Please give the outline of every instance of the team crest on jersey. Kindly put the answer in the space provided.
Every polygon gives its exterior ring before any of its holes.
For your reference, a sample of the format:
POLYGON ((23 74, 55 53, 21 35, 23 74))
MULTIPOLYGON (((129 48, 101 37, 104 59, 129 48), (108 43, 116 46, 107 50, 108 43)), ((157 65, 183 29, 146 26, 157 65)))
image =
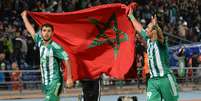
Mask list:
POLYGON ((152 92, 147 92, 147 96, 149 100, 150 99, 152 94, 152 92))

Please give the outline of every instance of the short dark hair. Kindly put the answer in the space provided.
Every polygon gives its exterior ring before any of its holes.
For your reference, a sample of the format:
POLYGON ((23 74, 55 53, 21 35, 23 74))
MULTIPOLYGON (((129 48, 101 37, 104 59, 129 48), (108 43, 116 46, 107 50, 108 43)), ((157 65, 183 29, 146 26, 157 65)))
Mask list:
POLYGON ((54 31, 54 28, 52 24, 46 23, 41 26, 41 31, 43 27, 49 27, 53 30, 51 31, 54 31))

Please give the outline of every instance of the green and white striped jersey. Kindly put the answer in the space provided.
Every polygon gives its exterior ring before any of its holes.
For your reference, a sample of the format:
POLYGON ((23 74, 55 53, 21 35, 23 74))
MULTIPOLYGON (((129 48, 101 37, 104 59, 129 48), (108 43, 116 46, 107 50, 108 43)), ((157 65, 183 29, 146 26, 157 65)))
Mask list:
POLYGON ((159 42, 159 40, 157 40, 151 41, 149 37, 148 37, 146 32, 143 28, 140 34, 146 41, 147 42, 147 46, 148 60, 149 60, 148 63, 151 76, 151 78, 156 77, 162 77, 168 74, 169 73, 170 73, 168 58, 169 58, 168 55, 168 47, 167 42, 165 39, 164 43, 159 42))
POLYGON ((39 48, 40 52, 40 64, 42 80, 42 84, 47 85, 48 85, 54 80, 58 79, 62 79, 62 75, 60 67, 61 65, 61 61, 64 60, 68 60, 68 57, 66 53, 62 48, 62 47, 53 41, 51 39, 51 42, 46 46, 44 45, 42 37, 40 34, 36 33, 34 37, 34 40, 39 48))

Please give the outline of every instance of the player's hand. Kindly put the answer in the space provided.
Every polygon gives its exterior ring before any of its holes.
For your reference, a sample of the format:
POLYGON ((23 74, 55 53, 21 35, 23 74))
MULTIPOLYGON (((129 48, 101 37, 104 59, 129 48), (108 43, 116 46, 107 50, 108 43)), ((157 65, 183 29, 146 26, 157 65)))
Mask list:
POLYGON ((25 9, 21 14, 22 18, 27 17, 27 11, 25 9))
POLYGON ((67 89, 68 88, 72 88, 74 84, 73 80, 71 79, 67 79, 66 84, 67 89))
POLYGON ((133 9, 130 7, 129 9, 128 16, 131 21, 132 21, 136 18, 133 16, 133 9))
POLYGON ((132 14, 133 16, 133 9, 130 7, 129 9, 128 16, 129 18, 132 14))
POLYGON ((158 24, 157 23, 157 19, 156 15, 155 15, 151 17, 151 23, 154 25, 158 24))
POLYGON ((54 0, 53 5, 54 6, 58 4, 56 0, 55 2, 54 0))

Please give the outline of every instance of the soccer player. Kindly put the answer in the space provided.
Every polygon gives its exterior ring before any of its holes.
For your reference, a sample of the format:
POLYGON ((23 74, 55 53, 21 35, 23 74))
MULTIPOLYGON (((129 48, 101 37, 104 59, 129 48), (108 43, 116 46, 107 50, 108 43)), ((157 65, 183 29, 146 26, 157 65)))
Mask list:
POLYGON ((168 50, 167 41, 164 37, 162 31, 158 25, 157 22, 156 16, 152 17, 152 19, 150 23, 148 25, 146 29, 147 30, 143 29, 142 25, 136 20, 132 13, 134 12, 132 11, 134 10, 130 9, 128 16, 137 32, 142 36, 145 41, 146 39, 147 45, 148 63, 150 74, 150 79, 148 80, 147 95, 147 101, 163 101, 161 100, 168 101, 177 101, 178 99, 178 87, 174 76, 169 68, 170 68, 168 61, 168 50))
POLYGON ((33 27, 29 21, 27 17, 27 11, 23 11, 21 14, 23 21, 27 30, 31 35, 35 42, 38 46, 40 49, 40 64, 42 79, 42 90, 45 95, 45 101, 59 101, 59 96, 61 92, 63 81, 63 79, 60 66, 62 61, 64 62, 64 64, 67 68, 68 72, 67 79, 66 83, 67 87, 72 87, 73 85, 71 70, 71 67, 67 53, 65 53, 65 52, 60 45, 59 45, 51 39, 54 33, 54 29, 52 25, 50 24, 46 24, 42 25, 41 30, 40 29, 39 33, 36 33, 33 27))

